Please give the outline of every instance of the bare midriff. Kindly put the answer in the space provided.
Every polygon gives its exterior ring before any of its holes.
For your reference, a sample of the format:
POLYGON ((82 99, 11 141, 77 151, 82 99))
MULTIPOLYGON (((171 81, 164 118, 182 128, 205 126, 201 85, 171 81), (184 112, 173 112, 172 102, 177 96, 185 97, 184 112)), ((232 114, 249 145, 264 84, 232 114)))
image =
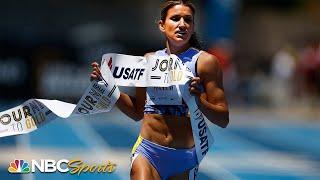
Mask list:
POLYGON ((193 138, 191 125, 189 117, 184 116, 182 117, 169 115, 149 114, 145 114, 142 123, 141 131, 140 133, 143 138, 153 142, 160 145, 173 148, 182 149, 190 148, 194 147, 194 142, 193 138))

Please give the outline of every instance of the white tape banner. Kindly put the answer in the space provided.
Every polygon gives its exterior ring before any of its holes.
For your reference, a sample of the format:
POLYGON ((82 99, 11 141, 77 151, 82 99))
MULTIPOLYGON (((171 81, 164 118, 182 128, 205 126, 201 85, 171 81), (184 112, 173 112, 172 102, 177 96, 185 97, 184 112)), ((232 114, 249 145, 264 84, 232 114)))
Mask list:
MULTIPOLYGON (((123 55, 121 54, 105 54, 102 58, 102 69, 109 67, 115 80, 117 85, 120 86, 148 87, 167 87, 172 85, 176 85, 185 84, 188 79, 187 77, 194 77, 191 71, 186 68, 178 57, 173 55, 169 56, 154 56, 152 55, 147 57, 123 55)), ((102 73, 103 77, 105 77, 103 71, 102 73)))
POLYGON ((196 102, 195 97, 190 95, 189 90, 189 86, 187 85, 180 85, 180 89, 184 100, 188 106, 190 114, 191 125, 192 127, 192 131, 194 139, 198 162, 200 163, 201 161, 209 150, 210 146, 213 144, 214 140, 212 135, 206 123, 206 119, 205 115, 201 112, 196 102))
MULTIPOLYGON (((71 116, 78 115, 82 115, 91 114, 110 111, 116 102, 120 95, 120 92, 118 88, 115 84, 114 80, 110 79, 108 83, 101 81, 92 81, 77 105, 55 100, 35 99, 31 99, 18 106, 2 112, 0 114, 0 137, 22 134, 28 133, 35 130, 40 127, 57 118, 67 118, 71 116)), ((109 74, 109 78, 111 75, 110 70, 106 68, 104 74, 109 74)))
POLYGON ((193 76, 192 72, 186 67, 178 57, 174 55, 166 56, 150 56, 146 57, 125 55, 121 54, 103 54, 101 65, 102 81, 93 81, 87 89, 77 105, 55 100, 31 99, 18 106, 0 113, 0 137, 29 133, 57 118, 67 118, 71 116, 82 115, 88 115, 96 113, 107 112, 113 108, 120 95, 118 86, 129 87, 167 87, 173 85, 179 85, 183 99, 187 103, 190 112, 193 135, 199 164, 208 151, 210 146, 213 142, 213 138, 206 123, 204 114, 199 110, 194 97, 190 95, 188 88, 189 79, 193 76))

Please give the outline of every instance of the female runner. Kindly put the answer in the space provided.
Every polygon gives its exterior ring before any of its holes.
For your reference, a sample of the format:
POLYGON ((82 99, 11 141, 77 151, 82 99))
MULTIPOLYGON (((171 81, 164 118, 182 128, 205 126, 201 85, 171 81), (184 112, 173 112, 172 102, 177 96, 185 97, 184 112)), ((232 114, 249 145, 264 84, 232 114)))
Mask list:
MULTIPOLYGON (((146 88, 136 88, 136 94, 135 99, 122 92, 116 105, 119 109, 134 120, 138 121, 143 119, 140 134, 137 141, 132 150, 131 179, 135 180, 152 179, 188 179, 190 170, 198 165, 195 149, 195 145, 187 105, 183 102, 179 96, 173 96, 177 91, 176 86, 171 86, 167 88, 150 87, 146 88), (164 94, 167 95, 161 98, 169 97, 165 103, 157 101, 157 97, 164 94)), ((161 17, 158 23, 159 28, 166 39, 165 49, 146 54, 145 56, 153 55, 162 56, 167 56, 170 54, 175 54, 189 67, 195 76, 191 81, 189 89, 190 93, 196 97, 199 108, 211 122, 223 128, 227 126, 229 122, 229 115, 227 102, 224 93, 222 81, 222 72, 217 60, 214 56, 202 50, 195 36, 194 27, 195 6, 188 0, 165 0, 162 7, 161 13, 161 17)), ((91 75, 91 79, 98 79, 101 74, 98 63, 92 63, 93 70, 91 75)))

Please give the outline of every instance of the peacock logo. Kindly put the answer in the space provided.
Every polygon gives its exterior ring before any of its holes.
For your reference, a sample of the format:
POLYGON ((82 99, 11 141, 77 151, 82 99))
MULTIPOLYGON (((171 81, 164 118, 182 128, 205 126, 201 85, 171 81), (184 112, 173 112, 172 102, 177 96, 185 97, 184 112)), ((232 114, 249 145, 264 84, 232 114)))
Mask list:
POLYGON ((30 171, 29 163, 27 161, 21 160, 17 160, 17 159, 13 161, 12 161, 9 166, 8 169, 9 172, 12 173, 29 173, 30 171))

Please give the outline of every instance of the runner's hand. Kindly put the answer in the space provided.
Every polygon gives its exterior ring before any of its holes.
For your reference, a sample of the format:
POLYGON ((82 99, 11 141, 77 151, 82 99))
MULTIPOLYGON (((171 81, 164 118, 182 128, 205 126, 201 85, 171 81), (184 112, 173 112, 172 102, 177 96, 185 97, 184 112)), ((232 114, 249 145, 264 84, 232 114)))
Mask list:
POLYGON ((90 79, 91 81, 96 80, 101 80, 101 76, 102 77, 99 65, 97 62, 93 62, 91 65, 92 67, 92 71, 90 75, 90 79))
POLYGON ((190 84, 189 85, 189 90, 190 94, 194 95, 199 97, 201 94, 201 81, 199 77, 193 77, 191 80, 190 84))

